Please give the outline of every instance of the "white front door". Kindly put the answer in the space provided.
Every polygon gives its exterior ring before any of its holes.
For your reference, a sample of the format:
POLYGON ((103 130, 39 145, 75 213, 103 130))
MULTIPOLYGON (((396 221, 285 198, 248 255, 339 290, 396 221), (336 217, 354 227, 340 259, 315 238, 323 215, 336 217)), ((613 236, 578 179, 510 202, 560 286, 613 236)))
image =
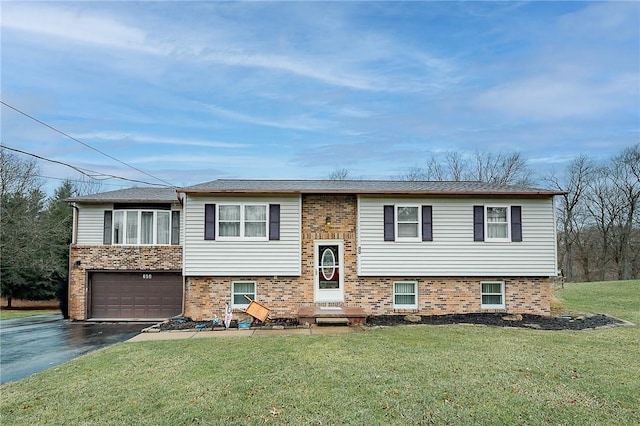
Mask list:
POLYGON ((343 287, 343 241, 339 240, 321 240, 315 242, 315 260, 314 264, 315 298, 316 302, 344 302, 343 287))

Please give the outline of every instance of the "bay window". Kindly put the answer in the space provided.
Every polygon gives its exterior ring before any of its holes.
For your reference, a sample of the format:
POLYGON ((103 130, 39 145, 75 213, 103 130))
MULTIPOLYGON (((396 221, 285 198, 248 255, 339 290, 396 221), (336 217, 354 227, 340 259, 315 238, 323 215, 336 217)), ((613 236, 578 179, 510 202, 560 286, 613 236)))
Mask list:
POLYGON ((177 216, 179 212, 152 210, 113 210, 112 215, 111 240, 113 244, 128 245, 167 245, 172 243, 171 235, 173 231, 177 240, 179 236, 179 221, 176 219, 176 226, 172 227, 172 213, 177 216))

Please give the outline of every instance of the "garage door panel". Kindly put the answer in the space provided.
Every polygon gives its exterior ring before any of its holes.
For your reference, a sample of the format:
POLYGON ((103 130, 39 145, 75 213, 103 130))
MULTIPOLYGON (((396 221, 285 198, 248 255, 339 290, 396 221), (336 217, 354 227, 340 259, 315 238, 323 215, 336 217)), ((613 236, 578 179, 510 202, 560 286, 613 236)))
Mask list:
POLYGON ((178 273, 144 273, 143 279, 143 272, 130 272, 124 273, 113 272, 109 273, 93 273, 91 277, 91 306, 90 318, 97 319, 165 319, 180 314, 182 310, 182 276, 178 273))

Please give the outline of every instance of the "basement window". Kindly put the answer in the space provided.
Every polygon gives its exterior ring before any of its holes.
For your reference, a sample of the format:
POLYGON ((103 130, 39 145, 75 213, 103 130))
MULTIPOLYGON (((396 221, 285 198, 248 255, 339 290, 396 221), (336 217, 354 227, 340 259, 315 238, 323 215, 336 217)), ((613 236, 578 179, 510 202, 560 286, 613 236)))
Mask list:
POLYGON ((417 282, 410 281, 412 282, 394 282, 394 292, 393 296, 394 300, 394 309, 418 309, 417 294, 417 282))
POLYGON ((505 287, 504 282, 481 282, 481 309, 505 309, 505 287))
POLYGON ((232 284, 232 308, 245 309, 247 308, 250 302, 247 297, 252 300, 256 299, 256 281, 233 281, 232 284))

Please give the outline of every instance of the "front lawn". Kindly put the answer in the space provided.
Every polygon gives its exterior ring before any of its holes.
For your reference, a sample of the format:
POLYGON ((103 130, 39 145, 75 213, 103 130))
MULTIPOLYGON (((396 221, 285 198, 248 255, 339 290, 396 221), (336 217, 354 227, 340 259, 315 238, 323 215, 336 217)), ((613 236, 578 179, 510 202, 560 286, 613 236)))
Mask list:
MULTIPOLYGON (((256 424, 328 425, 341 424, 571 424, 640 424, 640 364, 638 360, 639 327, 621 327, 584 331, 552 331, 454 325, 446 326, 404 326, 372 330, 367 332, 326 336, 295 336, 194 339, 175 341, 118 344, 17 383, 3 385, 0 413, 3 424, 132 424, 143 425, 256 424)), ((568 285, 558 295, 568 309, 577 312, 606 312, 637 323, 640 281, 568 285), (614 300, 596 295, 597 291, 617 295, 614 300)))
POLYGON ((48 309, 14 309, 0 308, 0 320, 20 318, 38 315, 45 314, 53 314, 60 313, 60 310, 48 309))

